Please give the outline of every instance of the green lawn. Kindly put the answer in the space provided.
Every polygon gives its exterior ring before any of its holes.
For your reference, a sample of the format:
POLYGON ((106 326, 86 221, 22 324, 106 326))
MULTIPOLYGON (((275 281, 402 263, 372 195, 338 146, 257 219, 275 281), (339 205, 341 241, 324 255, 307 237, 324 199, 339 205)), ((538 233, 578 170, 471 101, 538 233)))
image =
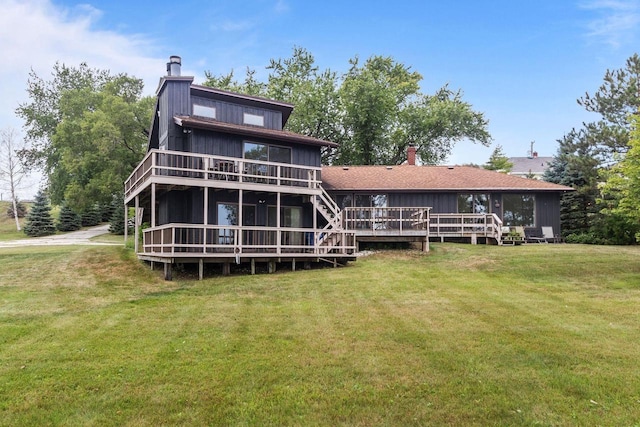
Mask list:
POLYGON ((571 245, 529 245, 509 247, 437 244, 429 255, 417 252, 386 252, 363 258, 345 268, 287 272, 270 275, 215 277, 202 281, 180 279, 168 282, 135 260, 130 251, 119 247, 65 247, 0 249, 0 425, 258 425, 478 425, 637 426, 640 419, 640 247, 606 247, 571 245))

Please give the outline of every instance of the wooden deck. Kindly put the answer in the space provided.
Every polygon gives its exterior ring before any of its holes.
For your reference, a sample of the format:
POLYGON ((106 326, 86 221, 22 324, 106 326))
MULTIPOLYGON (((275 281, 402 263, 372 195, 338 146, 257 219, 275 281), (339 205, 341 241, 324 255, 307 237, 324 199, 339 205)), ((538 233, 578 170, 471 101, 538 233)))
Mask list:
MULTIPOLYGON (((321 185, 320 168, 209 155, 159 150, 151 150, 125 183, 125 203, 136 207, 135 234, 142 233, 142 243, 136 242, 136 252, 141 260, 165 263, 165 276, 170 277, 170 265, 177 262, 192 262, 203 263, 222 263, 228 272, 229 264, 250 262, 253 268, 256 262, 295 262, 327 261, 335 264, 354 259, 360 242, 373 241, 395 241, 420 242, 424 251, 429 251, 429 241, 434 239, 467 238, 474 244, 480 237, 501 244, 501 220, 494 215, 452 214, 431 214, 431 207, 391 208, 347 208, 341 211, 321 185), (158 225, 156 221, 156 192, 160 189, 187 188, 192 187, 237 190, 241 201, 243 193, 249 191, 274 193, 278 195, 276 212, 280 211, 280 194, 304 195, 313 205, 313 226, 308 228, 218 225, 173 223, 158 225), (151 226, 140 231, 144 216, 151 226)), ((207 191, 204 193, 203 218, 208 218, 207 191)))
POLYGON ((355 231, 357 241, 397 242, 408 241, 422 241, 456 239, 466 239, 475 244, 479 238, 502 244, 502 221, 494 214, 433 214, 430 207, 398 208, 388 208, 345 208, 343 215, 345 229, 355 231))

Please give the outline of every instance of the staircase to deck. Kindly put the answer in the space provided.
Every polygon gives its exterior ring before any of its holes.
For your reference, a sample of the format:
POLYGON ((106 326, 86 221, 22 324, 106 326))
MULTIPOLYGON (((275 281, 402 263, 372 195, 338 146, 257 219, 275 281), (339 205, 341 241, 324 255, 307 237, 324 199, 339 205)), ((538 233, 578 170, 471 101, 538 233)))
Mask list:
POLYGON ((328 223, 322 228, 323 232, 319 234, 316 243, 318 247, 328 254, 335 248, 339 247, 345 242, 345 234, 342 222, 342 213, 339 207, 320 184, 321 193, 316 196, 316 209, 328 223))

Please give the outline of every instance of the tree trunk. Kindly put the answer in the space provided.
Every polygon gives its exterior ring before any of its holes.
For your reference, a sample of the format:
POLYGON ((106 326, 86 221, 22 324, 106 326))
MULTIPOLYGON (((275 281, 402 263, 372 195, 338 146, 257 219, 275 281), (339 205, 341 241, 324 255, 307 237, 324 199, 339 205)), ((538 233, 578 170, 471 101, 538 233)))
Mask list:
POLYGON ((11 175, 10 179, 11 183, 10 182, 11 188, 11 195, 13 206, 13 211, 14 217, 16 224, 17 231, 21 231, 21 228, 19 220, 17 205, 13 178, 11 175))

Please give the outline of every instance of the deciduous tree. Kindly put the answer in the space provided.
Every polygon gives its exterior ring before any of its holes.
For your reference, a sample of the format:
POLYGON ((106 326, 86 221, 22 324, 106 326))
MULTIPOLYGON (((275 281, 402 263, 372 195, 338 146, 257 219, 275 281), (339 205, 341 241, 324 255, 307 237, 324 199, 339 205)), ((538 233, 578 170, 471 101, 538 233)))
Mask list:
POLYGON ((23 158, 32 164, 42 166, 48 179, 49 192, 52 202, 59 204, 65 201, 76 211, 85 211, 95 203, 109 204, 116 193, 122 192, 122 184, 146 152, 148 129, 153 105, 151 98, 141 98, 143 86, 142 81, 124 74, 110 75, 108 71, 90 69, 83 63, 77 69, 55 64, 52 81, 45 81, 32 72, 28 85, 29 101, 18 108, 17 113, 24 119, 27 136, 35 143, 32 149, 23 151, 23 158))
POLYGON ((17 191, 19 190, 22 181, 28 173, 18 157, 19 150, 25 147, 24 142, 19 142, 17 133, 13 128, 0 129, 0 185, 9 190, 12 206, 12 211, 16 226, 17 231, 21 230, 19 219, 19 215, 17 191))
POLYGON ((350 60, 350 68, 342 77, 330 70, 320 70, 311 54, 303 48, 295 47, 291 58, 270 60, 268 82, 262 87, 255 79, 255 71, 248 70, 244 83, 235 82, 232 73, 216 77, 207 72, 205 85, 257 95, 261 95, 291 103, 296 107, 287 124, 288 130, 339 143, 337 151, 324 153, 324 162, 336 164, 399 164, 405 161, 408 145, 413 144, 417 149, 417 155, 423 163, 434 164, 445 160, 456 142, 466 139, 488 145, 491 139, 487 129, 488 123, 483 114, 473 110, 472 106, 463 100, 461 91, 454 91, 445 86, 432 95, 421 94, 419 85, 422 75, 390 57, 373 56, 362 63, 356 58, 350 60))

